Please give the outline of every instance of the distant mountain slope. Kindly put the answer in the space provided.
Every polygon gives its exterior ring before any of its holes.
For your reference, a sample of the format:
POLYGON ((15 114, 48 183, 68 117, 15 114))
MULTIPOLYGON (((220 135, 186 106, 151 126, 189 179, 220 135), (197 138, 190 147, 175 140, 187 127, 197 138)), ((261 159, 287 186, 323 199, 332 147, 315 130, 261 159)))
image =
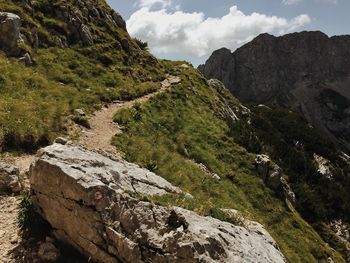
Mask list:
POLYGON ((303 114, 311 124, 320 129, 330 137, 334 142, 350 152, 350 36, 338 36, 330 38, 321 32, 303 32, 290 34, 280 37, 275 37, 268 34, 262 34, 249 43, 233 52, 225 48, 215 51, 205 64, 198 67, 207 78, 216 78, 222 81, 237 98, 244 102, 250 102, 272 104, 289 107, 297 110, 303 114))

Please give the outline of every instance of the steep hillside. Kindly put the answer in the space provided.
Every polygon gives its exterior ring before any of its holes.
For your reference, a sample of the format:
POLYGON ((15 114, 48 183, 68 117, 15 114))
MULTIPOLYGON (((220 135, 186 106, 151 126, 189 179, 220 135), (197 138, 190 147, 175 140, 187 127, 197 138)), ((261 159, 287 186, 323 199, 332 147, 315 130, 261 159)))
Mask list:
POLYGON ((303 32, 290 34, 280 37, 275 37, 268 34, 262 34, 249 43, 233 52, 225 48, 215 51, 205 64, 199 67, 206 77, 222 80, 230 91, 239 99, 244 102, 249 102, 273 104, 292 108, 298 111, 313 125, 321 130, 334 142, 345 150, 350 151, 350 94, 349 90, 350 64, 350 36, 336 36, 331 38, 320 32, 303 32))
POLYGON ((0 18, 3 22, 0 27, 0 40, 2 52, 0 52, 0 124, 0 143, 3 149, 19 149, 32 150, 51 141, 57 134, 65 133, 67 126, 67 116, 73 113, 73 109, 81 108, 88 113, 93 112, 101 103, 110 102, 114 100, 126 100, 146 94, 160 88, 155 82, 164 77, 164 73, 156 59, 146 51, 144 43, 130 38, 126 30, 124 20, 103 1, 7 1, 1 0, 0 5, 0 18))
POLYGON ((182 206, 205 215, 210 215, 224 219, 228 217, 218 211, 223 208, 233 208, 243 212, 246 217, 262 223, 276 240, 282 251, 290 262, 326 262, 329 256, 335 261, 342 262, 340 255, 333 254, 329 248, 311 226, 302 219, 287 199, 277 190, 272 190, 266 186, 256 171, 254 165, 255 154, 250 153, 244 148, 239 136, 232 131, 232 127, 236 127, 241 122, 247 122, 251 117, 250 111, 243 106, 224 89, 217 86, 209 86, 206 80, 193 68, 184 69, 179 62, 171 74, 178 74, 183 81, 169 92, 165 93, 143 105, 137 105, 130 109, 122 110, 116 114, 115 121, 124 126, 124 133, 115 137, 114 144, 126 154, 127 160, 137 163, 152 170, 183 190, 193 195, 194 199, 189 199, 182 195, 176 196, 166 196, 150 199, 157 204, 182 206))

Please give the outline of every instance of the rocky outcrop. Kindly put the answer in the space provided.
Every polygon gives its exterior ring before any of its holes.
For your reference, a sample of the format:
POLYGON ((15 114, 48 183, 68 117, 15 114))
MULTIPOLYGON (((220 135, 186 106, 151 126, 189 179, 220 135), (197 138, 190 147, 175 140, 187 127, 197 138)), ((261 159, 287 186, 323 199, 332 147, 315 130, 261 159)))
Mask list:
POLYGON ((283 172, 281 168, 277 165, 272 163, 270 157, 266 155, 262 154, 256 156, 255 163, 255 167, 257 172, 262 178, 265 184, 270 188, 280 193, 291 202, 292 205, 296 206, 296 199, 295 195, 287 181, 283 177, 283 172))
POLYGON ((249 117, 250 113, 251 113, 249 109, 244 106, 238 101, 235 102, 237 103, 232 104, 232 98, 228 99, 226 94, 227 90, 224 84, 220 81, 216 79, 212 79, 208 80, 208 85, 219 93, 217 97, 214 101, 214 106, 216 111, 220 118, 224 119, 232 123, 235 123, 240 120, 241 117, 245 117, 243 118, 249 117))
POLYGON ((0 163, 0 193, 11 191, 14 193, 17 193, 21 191, 21 185, 19 181, 19 170, 17 167, 10 165, 2 163, 0 163))
POLYGON ((65 145, 57 143, 41 150, 35 163, 30 168, 30 180, 34 202, 38 207, 44 217, 51 225, 57 238, 72 245, 92 259, 98 262, 110 263, 125 262, 187 262, 284 262, 284 258, 273 239, 259 228, 255 229, 251 228, 247 229, 209 217, 202 217, 193 212, 178 207, 163 207, 139 200, 138 196, 147 196, 179 193, 180 190, 155 174, 130 163, 112 158, 60 140, 65 145))
POLYGON ((300 32, 277 37, 267 34, 262 34, 249 43, 233 52, 225 48, 215 51, 205 64, 198 67, 207 78, 216 78, 222 81, 229 90, 242 102, 251 102, 269 104, 275 104, 292 108, 302 113, 312 125, 320 129, 334 142, 350 152, 350 93, 349 89, 350 81, 350 36, 336 36, 331 38, 320 32, 300 32))
POLYGON ((125 21, 119 13, 113 10, 112 13, 112 17, 115 23, 121 28, 125 31, 127 31, 126 23, 125 21))
POLYGON ((7 55, 13 55, 15 56, 19 54, 18 42, 20 39, 20 31, 21 21, 20 17, 12 13, 0 12, 0 50, 4 51, 7 55))
POLYGON ((323 176, 330 180, 334 179, 333 178, 333 174, 331 170, 331 162, 323 157, 319 155, 315 154, 313 156, 317 169, 318 173, 323 176))
POLYGON ((77 1, 76 5, 79 9, 72 9, 64 5, 59 5, 55 7, 53 15, 58 19, 64 22, 67 26, 68 32, 63 33, 68 34, 73 42, 80 41, 86 46, 90 46, 94 44, 94 38, 99 38, 93 34, 94 31, 91 26, 92 24, 99 25, 107 24, 111 27, 118 27, 125 31, 126 31, 126 25, 125 21, 120 14, 113 10, 109 7, 99 4, 95 1, 77 1))

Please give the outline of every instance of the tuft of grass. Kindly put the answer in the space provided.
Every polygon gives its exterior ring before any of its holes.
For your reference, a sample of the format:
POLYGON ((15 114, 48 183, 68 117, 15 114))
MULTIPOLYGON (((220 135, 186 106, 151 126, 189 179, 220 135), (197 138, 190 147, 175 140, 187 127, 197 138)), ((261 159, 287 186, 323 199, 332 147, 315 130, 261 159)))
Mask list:
POLYGON ((245 218, 241 215, 237 213, 238 214, 229 214, 221 209, 216 208, 212 208, 209 210, 209 214, 212 218, 213 217, 222 221, 225 221, 231 223, 231 224, 243 227, 247 227, 247 223, 245 218))
POLYGON ((138 45, 141 50, 148 50, 149 46, 148 48, 148 43, 141 40, 137 38, 134 38, 135 43, 138 45))
POLYGON ((21 201, 19 205, 18 216, 17 220, 20 227, 24 231, 31 236, 37 238, 43 238, 49 233, 50 227, 48 223, 42 218, 40 214, 38 214, 33 204, 32 198, 30 192, 22 192, 21 197, 21 201))

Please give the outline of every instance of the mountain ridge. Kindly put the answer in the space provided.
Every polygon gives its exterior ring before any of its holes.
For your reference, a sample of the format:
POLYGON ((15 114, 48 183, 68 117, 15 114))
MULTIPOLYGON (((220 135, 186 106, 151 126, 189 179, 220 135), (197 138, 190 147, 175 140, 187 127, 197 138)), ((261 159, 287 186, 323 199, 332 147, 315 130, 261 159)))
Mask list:
POLYGON ((350 47, 350 35, 329 37, 320 31, 293 33, 278 37, 267 34, 261 34, 253 40, 232 53, 227 49, 216 50, 204 65, 199 66, 199 70, 208 78, 216 78, 224 82, 227 88, 239 99, 244 102, 263 103, 289 107, 302 113, 308 121, 326 134, 336 144, 349 152, 350 129, 349 125, 350 99, 349 83, 350 77, 350 47))

